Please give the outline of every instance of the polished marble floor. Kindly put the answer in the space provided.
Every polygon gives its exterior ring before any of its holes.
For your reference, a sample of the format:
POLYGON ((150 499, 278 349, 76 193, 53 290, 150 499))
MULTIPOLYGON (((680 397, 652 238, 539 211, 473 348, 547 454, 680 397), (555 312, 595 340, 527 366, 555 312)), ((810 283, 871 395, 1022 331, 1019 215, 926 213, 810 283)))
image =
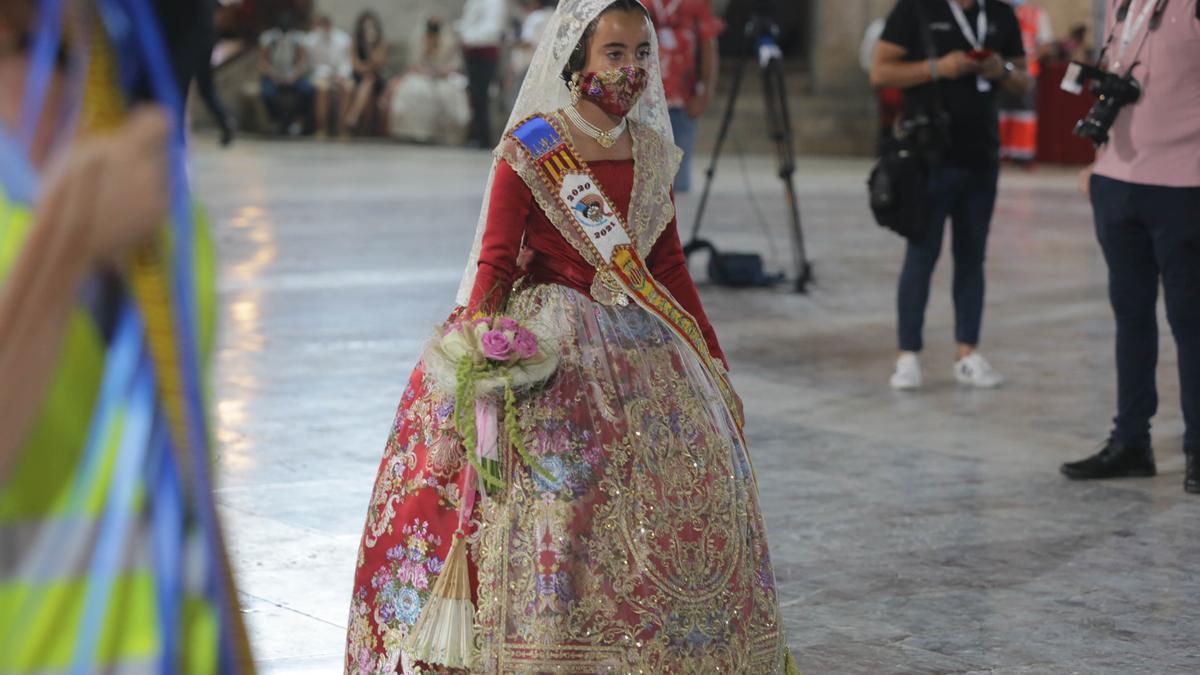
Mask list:
MULTIPOLYGON (((1004 175, 990 252, 985 352, 1011 381, 998 391, 963 391, 951 380, 952 334, 948 258, 939 269, 927 327, 926 389, 898 396, 885 386, 893 355, 893 284, 902 251, 895 239, 871 225, 863 196, 864 161, 804 160, 799 175, 805 230, 818 281, 807 297, 781 290, 738 292, 708 287, 702 290, 749 412, 749 430, 791 644, 805 673, 1200 673, 1200 499, 1183 495, 1175 350, 1165 336, 1160 367, 1162 410, 1155 427, 1161 474, 1157 479, 1073 485, 1059 478, 1057 464, 1090 452, 1106 432, 1114 390, 1110 367, 1113 331, 1105 296, 1105 271, 1092 236, 1088 207, 1075 193, 1073 174, 1052 170, 1004 175)), ((449 309, 474 224, 486 168, 486 154, 401 146, 244 142, 225 152, 201 140, 194 163, 195 182, 215 221, 221 256, 222 334, 217 373, 222 503, 258 658, 268 673, 338 673, 356 547, 374 474, 394 409, 423 340, 449 309)), ((789 263, 782 201, 769 159, 731 157, 723 164, 706 232, 729 248, 764 251, 773 267, 789 263)), ((695 199, 683 199, 680 210, 689 224, 695 199)))

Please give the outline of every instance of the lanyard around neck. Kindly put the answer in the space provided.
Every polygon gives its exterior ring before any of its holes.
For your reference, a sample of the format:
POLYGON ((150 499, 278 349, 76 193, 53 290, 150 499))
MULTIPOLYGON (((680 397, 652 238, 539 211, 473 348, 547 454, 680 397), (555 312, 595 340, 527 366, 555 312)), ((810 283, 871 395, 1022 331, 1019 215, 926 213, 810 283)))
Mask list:
MULTIPOLYGON (((970 25, 963 10, 955 0, 946 0, 955 18, 964 37, 975 50, 984 50, 987 37, 988 23, 985 0, 977 0, 978 12, 976 31, 972 32, 970 25)), ((992 83, 981 75, 976 78, 978 92, 989 92, 992 88, 992 83)))
POLYGON ((1131 9, 1138 0, 1132 0, 1122 7, 1123 12, 1117 16, 1122 25, 1121 37, 1117 52, 1117 56, 1114 62, 1114 70, 1120 70, 1134 38, 1141 34, 1152 15, 1165 9, 1165 3, 1158 0, 1141 0, 1145 3, 1140 12, 1131 9), (1130 14, 1134 15, 1134 19, 1130 20, 1130 14))
POLYGON ((963 10, 955 0, 946 0, 956 20, 963 35, 975 50, 982 50, 986 41, 988 28, 988 19, 984 0, 977 0, 979 12, 977 19, 976 31, 973 32, 963 10))

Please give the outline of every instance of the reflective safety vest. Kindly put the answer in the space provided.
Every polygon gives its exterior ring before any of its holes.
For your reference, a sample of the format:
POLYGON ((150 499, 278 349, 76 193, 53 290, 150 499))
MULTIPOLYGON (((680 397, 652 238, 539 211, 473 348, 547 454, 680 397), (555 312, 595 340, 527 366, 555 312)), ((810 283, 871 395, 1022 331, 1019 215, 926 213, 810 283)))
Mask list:
POLYGON ((1026 3, 1015 8, 1021 31, 1023 44, 1027 59, 1027 65, 1030 75, 1035 79, 1039 77, 1041 70, 1041 65, 1038 53, 1041 40, 1052 36, 1043 35, 1048 19, 1045 9, 1026 3))
MULTIPOLYGON (((76 646, 89 583, 88 569, 100 527, 100 516, 109 497, 109 478, 114 468, 122 423, 118 423, 93 464, 85 466, 82 457, 105 363, 106 345, 91 311, 81 301, 71 313, 61 350, 32 429, 0 486, 0 673, 64 673, 79 663, 76 646)), ((180 646, 179 662, 165 661, 150 519, 145 504, 155 467, 140 471, 132 527, 104 612, 95 653, 83 656, 85 672, 209 674, 218 672, 218 611, 204 591, 206 555, 200 533, 185 530, 180 607, 174 643, 180 646)), ((197 293, 196 338, 205 362, 211 353, 215 312, 214 251, 203 214, 196 209, 195 269, 197 293)), ((0 183, 0 289, 18 258, 33 224, 31 207, 10 198, 0 183)))

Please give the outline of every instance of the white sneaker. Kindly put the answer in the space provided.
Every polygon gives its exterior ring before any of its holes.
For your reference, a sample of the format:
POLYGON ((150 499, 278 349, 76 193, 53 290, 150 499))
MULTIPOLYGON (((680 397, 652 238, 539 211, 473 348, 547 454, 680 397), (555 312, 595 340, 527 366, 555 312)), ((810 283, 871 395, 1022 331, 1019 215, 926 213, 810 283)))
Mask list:
POLYGON ((957 361, 954 367, 954 374, 958 383, 979 388, 995 388, 1004 382, 1004 377, 993 369, 988 361, 976 351, 957 361))
POLYGON ((914 390, 922 387, 922 375, 919 361, 916 353, 906 352, 901 354, 896 363, 896 369, 890 380, 891 387, 896 390, 914 390))

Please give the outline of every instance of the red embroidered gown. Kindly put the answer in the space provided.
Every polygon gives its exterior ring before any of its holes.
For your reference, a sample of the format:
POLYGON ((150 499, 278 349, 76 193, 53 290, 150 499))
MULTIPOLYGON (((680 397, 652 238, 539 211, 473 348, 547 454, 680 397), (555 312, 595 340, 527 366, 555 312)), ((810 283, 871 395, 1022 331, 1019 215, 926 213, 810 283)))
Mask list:
MULTIPOLYGON (((638 307, 601 306, 587 295, 595 273, 552 224, 519 174, 503 160, 498 164, 471 308, 500 309, 521 320, 556 326, 562 359, 557 373, 541 391, 521 397, 518 416, 526 446, 556 478, 551 482, 513 461, 504 466, 509 488, 476 508, 469 548, 481 652, 477 672, 738 672, 752 668, 776 672, 784 663, 773 578, 746 449, 710 377, 686 344, 638 307), (533 255, 523 272, 516 263, 522 245, 533 255)), ((381 462, 359 553, 349 623, 346 669, 349 673, 418 672, 402 651, 402 642, 427 601, 457 528, 458 478, 466 462, 452 426, 453 398, 434 389, 419 364, 403 397, 381 462)), ((724 359, 687 269, 674 220, 646 256, 649 270, 701 324, 712 355, 724 359)), ((591 169, 618 211, 628 214, 634 177, 634 160, 593 162, 591 169)))

